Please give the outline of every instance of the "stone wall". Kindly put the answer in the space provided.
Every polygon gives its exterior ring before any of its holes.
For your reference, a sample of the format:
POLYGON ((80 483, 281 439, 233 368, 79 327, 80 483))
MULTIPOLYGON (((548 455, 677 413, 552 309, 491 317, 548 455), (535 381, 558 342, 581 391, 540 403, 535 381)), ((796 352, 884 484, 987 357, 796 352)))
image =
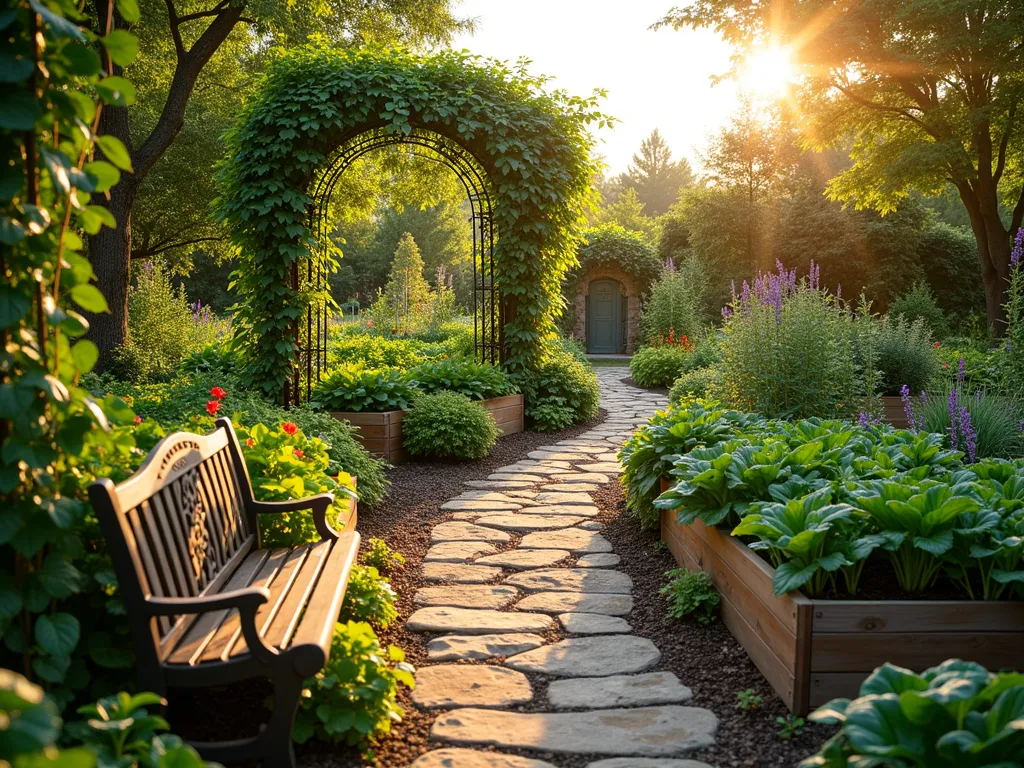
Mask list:
POLYGON ((620 283, 621 294, 627 298, 626 347, 626 354, 632 354, 640 344, 640 318, 641 304, 637 285, 634 278, 617 267, 606 265, 587 268, 578 277, 576 290, 574 338, 586 344, 586 305, 591 283, 596 280, 604 278, 613 279, 620 283))

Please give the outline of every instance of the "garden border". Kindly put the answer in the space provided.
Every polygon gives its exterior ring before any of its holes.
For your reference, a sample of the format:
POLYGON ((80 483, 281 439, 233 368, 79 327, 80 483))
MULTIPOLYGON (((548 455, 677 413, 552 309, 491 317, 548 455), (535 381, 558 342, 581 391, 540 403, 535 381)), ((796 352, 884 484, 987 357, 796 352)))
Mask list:
MULTIPOLYGON (((411 458, 403 446, 402 420, 409 411, 399 409, 382 412, 351 412, 331 411, 333 417, 347 422, 356 428, 352 435, 355 440, 373 455, 384 459, 394 466, 411 458)), ((524 398, 521 393, 477 401, 492 415, 499 430, 499 437, 524 431, 524 398)))
POLYGON ((886 662, 920 671, 953 657, 974 661, 994 670, 1019 666, 1024 640, 1024 602, 996 602, 953 600, 910 601, 824 600, 810 599, 800 593, 777 596, 772 591, 773 568, 739 540, 697 520, 689 525, 679 525, 674 510, 661 510, 661 537, 682 567, 707 572, 721 595, 721 616, 725 624, 790 710, 799 716, 837 697, 856 697, 861 683, 875 668, 886 662))

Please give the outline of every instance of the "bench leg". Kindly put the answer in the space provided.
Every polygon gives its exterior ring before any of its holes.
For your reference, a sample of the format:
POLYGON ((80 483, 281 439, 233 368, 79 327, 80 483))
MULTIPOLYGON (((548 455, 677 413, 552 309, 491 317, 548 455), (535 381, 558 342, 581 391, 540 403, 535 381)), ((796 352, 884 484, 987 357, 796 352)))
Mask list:
POLYGON ((292 731, 303 687, 303 679, 285 674, 280 674, 273 679, 274 689, 274 709, 259 740, 263 743, 262 750, 263 765, 267 768, 292 768, 296 765, 292 731))

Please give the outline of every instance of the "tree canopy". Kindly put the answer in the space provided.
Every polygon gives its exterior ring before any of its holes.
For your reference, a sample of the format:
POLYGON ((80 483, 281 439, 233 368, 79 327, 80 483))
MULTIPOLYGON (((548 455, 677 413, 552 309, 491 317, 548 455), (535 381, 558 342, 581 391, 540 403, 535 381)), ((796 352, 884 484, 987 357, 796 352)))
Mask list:
POLYGON ((967 212, 977 244, 990 321, 1001 331, 1010 257, 1010 236, 1024 220, 1024 122, 1019 118, 1024 92, 1024 7, 1018 0, 933 0, 909 3, 904 0, 879 0, 869 3, 838 4, 831 0, 806 0, 777 3, 751 3, 744 0, 697 0, 685 7, 672 9, 660 23, 676 27, 711 27, 742 52, 770 43, 790 50, 802 74, 792 96, 799 105, 806 145, 828 147, 852 145, 852 165, 833 179, 828 191, 833 198, 885 213, 891 211, 914 190, 934 196, 953 183, 967 212), (1013 209, 1008 227, 998 215, 1001 198, 1013 209))
POLYGON ((654 216, 664 214, 677 198, 681 188, 691 186, 694 180, 692 169, 685 158, 676 161, 672 160, 672 153, 656 127, 649 136, 643 140, 639 151, 633 155, 631 164, 621 181, 623 186, 634 189, 639 199, 645 207, 647 215, 654 216))

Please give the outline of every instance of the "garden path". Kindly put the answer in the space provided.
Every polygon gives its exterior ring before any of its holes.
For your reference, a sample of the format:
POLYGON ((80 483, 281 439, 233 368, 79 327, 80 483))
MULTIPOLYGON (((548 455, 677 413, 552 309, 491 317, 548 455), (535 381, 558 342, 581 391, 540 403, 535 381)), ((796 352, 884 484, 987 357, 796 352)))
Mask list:
POLYGON ((439 710, 430 734, 439 747, 419 757, 413 768, 555 768, 550 762, 473 748, 482 746, 568 755, 603 755, 587 768, 711 768, 678 756, 713 743, 718 720, 710 710, 685 706, 692 692, 671 672, 649 671, 660 660, 660 651, 649 639, 633 634, 629 619, 633 601, 630 576, 614 568, 620 561, 595 518, 600 514, 591 495, 622 471, 615 452, 632 431, 667 403, 664 397, 623 383, 627 368, 598 368, 605 422, 578 437, 540 448, 482 480, 466 482, 466 491, 442 505, 453 518, 434 527, 423 565, 424 581, 440 584, 422 587, 415 595, 416 610, 406 622, 409 630, 432 635, 427 647, 430 664, 419 668, 413 700, 418 707, 439 710))

